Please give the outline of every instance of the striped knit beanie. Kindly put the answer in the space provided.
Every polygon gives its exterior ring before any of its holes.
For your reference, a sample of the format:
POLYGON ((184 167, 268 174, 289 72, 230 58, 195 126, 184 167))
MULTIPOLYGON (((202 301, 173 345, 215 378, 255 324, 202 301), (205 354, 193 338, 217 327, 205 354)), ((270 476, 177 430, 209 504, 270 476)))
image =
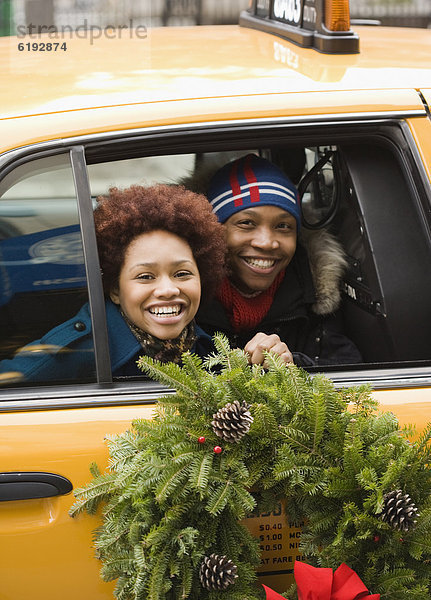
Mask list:
POLYGON ((253 154, 248 155, 227 164, 217 171, 211 180, 209 187, 208 198, 219 221, 223 223, 232 215, 247 208, 269 205, 278 206, 292 215, 296 220, 298 232, 300 228, 301 214, 298 190, 286 175, 276 166, 265 159, 253 154))

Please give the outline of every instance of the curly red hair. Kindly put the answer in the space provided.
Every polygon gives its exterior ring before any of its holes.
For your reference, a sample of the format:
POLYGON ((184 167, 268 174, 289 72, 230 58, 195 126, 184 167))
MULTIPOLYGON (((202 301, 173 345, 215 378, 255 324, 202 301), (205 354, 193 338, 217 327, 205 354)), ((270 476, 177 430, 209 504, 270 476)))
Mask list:
POLYGON ((156 230, 161 230, 171 232, 186 241, 190 247, 198 267, 201 280, 203 301, 211 296, 223 277, 226 252, 226 248, 223 228, 212 211, 211 206, 205 196, 191 192, 182 186, 161 184, 149 187, 135 185, 123 190, 114 187, 109 190, 109 195, 99 197, 94 216, 100 263, 103 275, 103 284, 105 293, 108 297, 111 290, 116 287, 127 249, 131 242, 139 235, 156 230))

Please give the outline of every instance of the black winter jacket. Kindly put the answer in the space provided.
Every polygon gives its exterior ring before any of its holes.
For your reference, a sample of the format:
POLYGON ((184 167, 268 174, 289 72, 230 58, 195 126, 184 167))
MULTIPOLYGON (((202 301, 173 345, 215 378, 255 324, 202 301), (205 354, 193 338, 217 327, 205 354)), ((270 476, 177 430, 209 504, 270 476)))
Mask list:
POLYGON ((217 332, 224 333, 230 341, 231 346, 243 348, 248 341, 258 332, 269 334, 275 333, 285 342, 293 355, 295 364, 302 366, 352 364, 361 362, 361 356, 355 345, 343 333, 341 314, 337 311, 323 315, 315 314, 316 295, 306 251, 299 244, 294 257, 287 268, 285 276, 275 295, 273 302, 267 314, 256 328, 235 333, 223 305, 216 299, 200 308, 197 317, 198 324, 211 335, 217 332))

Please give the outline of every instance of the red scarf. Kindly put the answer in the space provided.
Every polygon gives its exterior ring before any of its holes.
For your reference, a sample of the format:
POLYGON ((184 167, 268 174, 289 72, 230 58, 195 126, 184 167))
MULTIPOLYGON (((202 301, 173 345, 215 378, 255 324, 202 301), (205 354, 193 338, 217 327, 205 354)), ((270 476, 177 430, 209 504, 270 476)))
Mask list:
POLYGON ((253 329, 261 322, 268 312, 274 299, 274 296, 284 277, 285 271, 279 273, 270 287, 257 295, 249 298, 242 295, 230 282, 228 278, 224 279, 217 294, 217 296, 227 312, 232 326, 236 333, 242 330, 253 329))

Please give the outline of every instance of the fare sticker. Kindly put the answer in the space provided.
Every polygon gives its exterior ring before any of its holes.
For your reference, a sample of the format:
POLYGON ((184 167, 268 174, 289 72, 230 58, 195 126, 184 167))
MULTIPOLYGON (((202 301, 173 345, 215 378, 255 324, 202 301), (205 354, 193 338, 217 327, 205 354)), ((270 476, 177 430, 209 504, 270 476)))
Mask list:
POLYGON ((290 521, 285 512, 284 503, 280 503, 273 512, 257 514, 253 513, 242 522, 259 541, 261 556, 260 566, 256 569, 260 582, 279 592, 284 592, 294 581, 293 570, 295 561, 303 558, 299 550, 302 523, 290 521))

